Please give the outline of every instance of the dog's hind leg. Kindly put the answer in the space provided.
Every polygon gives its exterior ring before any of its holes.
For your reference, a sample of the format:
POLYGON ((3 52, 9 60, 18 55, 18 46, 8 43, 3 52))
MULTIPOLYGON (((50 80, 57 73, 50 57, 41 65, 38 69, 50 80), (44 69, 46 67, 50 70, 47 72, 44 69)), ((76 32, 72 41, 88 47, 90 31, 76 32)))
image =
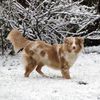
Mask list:
POLYGON ((25 67, 25 71, 24 75, 25 77, 29 77, 30 73, 35 69, 36 65, 36 61, 31 57, 27 57, 26 61, 27 63, 27 65, 25 67))
POLYGON ((48 76, 44 74, 41 70, 43 66, 43 64, 38 64, 37 68, 36 69, 37 72, 44 77, 48 77, 48 76))

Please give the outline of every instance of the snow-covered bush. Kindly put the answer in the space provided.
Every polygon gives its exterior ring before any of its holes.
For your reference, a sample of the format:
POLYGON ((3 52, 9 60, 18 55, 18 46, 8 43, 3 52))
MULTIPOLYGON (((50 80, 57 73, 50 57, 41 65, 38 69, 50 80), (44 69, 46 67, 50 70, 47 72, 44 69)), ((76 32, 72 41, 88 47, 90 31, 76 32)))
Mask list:
MULTIPOLYGON (((100 23, 98 23, 100 19, 100 15, 97 15, 95 9, 95 7, 89 7, 79 4, 84 0, 75 1, 77 2, 72 2, 72 0, 26 0, 27 6, 27 7, 22 6, 22 5, 15 0, 5 0, 3 1, 1 6, 2 8, 0 17, 4 20, 3 29, 5 32, 2 33, 4 34, 8 33, 6 31, 10 31, 11 29, 11 28, 15 27, 19 29, 23 32, 23 35, 32 40, 37 39, 43 40, 52 44, 57 43, 62 43, 63 38, 66 36, 85 36, 87 37, 91 35, 93 39, 93 35, 94 36, 97 38, 98 34, 100 37, 100 23), (97 33, 96 35, 94 34, 97 33)), ((90 36, 89 38, 91 38, 90 36)))

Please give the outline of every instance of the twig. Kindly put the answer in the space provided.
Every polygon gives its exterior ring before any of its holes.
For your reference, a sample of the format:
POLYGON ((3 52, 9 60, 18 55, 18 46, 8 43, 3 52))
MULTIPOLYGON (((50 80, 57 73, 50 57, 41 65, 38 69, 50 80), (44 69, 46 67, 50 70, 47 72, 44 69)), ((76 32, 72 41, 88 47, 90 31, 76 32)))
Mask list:
POLYGON ((77 33, 80 32, 86 27, 90 24, 99 19, 100 17, 100 15, 98 16, 94 19, 93 19, 83 26, 77 31, 77 33))
POLYGON ((85 38, 87 38, 92 35, 94 35, 94 36, 98 34, 99 35, 98 39, 100 39, 100 31, 94 31, 90 33, 86 35, 85 34, 85 38))

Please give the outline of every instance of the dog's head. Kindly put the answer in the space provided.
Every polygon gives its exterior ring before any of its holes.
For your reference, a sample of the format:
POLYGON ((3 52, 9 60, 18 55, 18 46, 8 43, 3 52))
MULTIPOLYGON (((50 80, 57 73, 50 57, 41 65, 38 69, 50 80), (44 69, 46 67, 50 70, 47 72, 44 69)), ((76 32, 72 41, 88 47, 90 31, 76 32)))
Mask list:
POLYGON ((84 38, 80 37, 66 37, 64 41, 65 47, 64 47, 67 51, 71 53, 71 52, 78 53, 81 51, 84 45, 84 38))

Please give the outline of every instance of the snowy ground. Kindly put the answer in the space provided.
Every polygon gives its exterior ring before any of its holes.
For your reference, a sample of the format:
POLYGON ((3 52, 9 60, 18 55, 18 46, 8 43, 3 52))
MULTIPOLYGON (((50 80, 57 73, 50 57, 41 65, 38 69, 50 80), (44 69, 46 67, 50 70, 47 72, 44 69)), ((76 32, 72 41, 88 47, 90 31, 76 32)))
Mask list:
POLYGON ((100 54, 94 53, 90 53, 92 54, 81 54, 74 66, 70 69, 72 79, 68 80, 63 79, 60 77, 61 75, 59 71, 57 71, 44 67, 43 69, 45 73, 52 77, 53 78, 45 78, 41 76, 35 71, 31 74, 29 78, 24 78, 23 74, 24 72, 24 67, 23 67, 21 58, 19 55, 15 56, 11 56, 7 57, 3 56, 4 57, 0 56, 0 100, 100 100, 100 54), (81 82, 83 84, 78 84, 81 82), (87 84, 84 84, 85 83, 87 84))

